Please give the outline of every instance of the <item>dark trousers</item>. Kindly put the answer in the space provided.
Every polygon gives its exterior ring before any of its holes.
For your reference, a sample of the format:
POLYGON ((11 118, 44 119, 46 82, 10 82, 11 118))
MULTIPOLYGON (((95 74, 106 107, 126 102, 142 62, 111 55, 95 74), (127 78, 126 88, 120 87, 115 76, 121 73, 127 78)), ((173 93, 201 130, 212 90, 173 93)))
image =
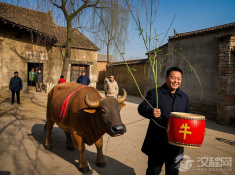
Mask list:
POLYGON ((20 103, 20 91, 12 91, 12 103, 14 103, 15 95, 16 92, 17 99, 17 103, 20 103))
POLYGON ((176 163, 168 163, 167 161, 163 160, 158 160, 158 158, 156 157, 150 157, 152 156, 148 157, 148 167, 146 171, 146 175, 159 175, 161 172, 163 164, 165 163, 165 175, 178 175, 179 173, 179 171, 177 167, 179 167, 180 162, 176 163))

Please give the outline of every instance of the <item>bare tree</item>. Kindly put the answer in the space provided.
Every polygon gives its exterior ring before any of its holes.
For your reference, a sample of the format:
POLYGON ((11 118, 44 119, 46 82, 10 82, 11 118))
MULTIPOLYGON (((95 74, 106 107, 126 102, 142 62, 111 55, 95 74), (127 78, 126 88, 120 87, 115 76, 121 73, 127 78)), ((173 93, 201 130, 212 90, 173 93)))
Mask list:
MULTIPOLYGON (((71 55, 71 45, 72 35, 73 29, 86 30, 93 32, 95 37, 98 30, 103 30, 104 28, 100 18, 101 17, 106 21, 110 28, 116 28, 120 24, 118 20, 123 20, 119 13, 123 13, 124 8, 122 5, 121 0, 39 0, 35 1, 23 0, 5 0, 5 2, 10 2, 14 4, 26 7, 31 9, 43 11, 45 12, 49 10, 53 10, 52 12, 54 19, 60 23, 64 22, 67 28, 67 39, 65 47, 65 52, 62 73, 66 78, 67 76, 68 68, 71 55), (109 16, 113 16, 110 19, 109 16), (114 16, 117 15, 117 17, 114 16)), ((112 30, 117 32, 116 36, 119 36, 117 30, 112 30)))
POLYGON ((118 3, 118 0, 68 0, 50 0, 51 3, 60 10, 62 11, 66 20, 67 26, 67 39, 65 49, 65 54, 63 67, 62 74, 66 77, 67 75, 69 63, 71 55, 71 50, 72 30, 72 22, 76 16, 77 18, 78 26, 76 27, 81 28, 82 28, 80 19, 82 15, 86 14, 86 15, 90 13, 90 15, 93 14, 93 24, 99 24, 95 22, 99 19, 94 15, 97 13, 106 14, 102 12, 105 11, 110 12, 112 11, 111 7, 117 7, 116 3, 118 3), (105 10, 108 9, 109 7, 109 10, 105 10))
POLYGON ((109 53, 111 48, 115 50, 116 52, 116 47, 112 47, 112 42, 114 39, 117 43, 119 48, 124 52, 125 48, 125 44, 128 39, 127 35, 128 35, 129 14, 129 11, 127 7, 123 5, 119 5, 123 2, 121 2, 114 4, 110 4, 110 8, 109 6, 108 9, 114 9, 111 11, 107 10, 103 11, 103 12, 100 16, 103 21, 104 25, 99 25, 100 32, 96 33, 95 36, 96 39, 98 44, 102 47, 106 47, 107 53, 107 65, 111 64, 110 63, 109 53))
MULTIPOLYGON (((109 52, 112 41, 115 40, 115 49, 118 44, 118 48, 124 52, 125 44, 127 40, 127 31, 129 20, 129 11, 127 7, 127 3, 128 1, 136 15, 141 17, 142 11, 148 15, 149 4, 149 0, 39 0, 35 1, 23 0, 4 0, 5 2, 9 2, 13 4, 23 6, 31 9, 38 10, 45 12, 52 10, 52 14, 56 22, 60 24, 63 23, 67 26, 67 39, 65 47, 65 51, 63 67, 62 74, 67 77, 68 68, 71 55, 71 45, 72 35, 73 29, 86 30, 89 32, 92 32, 94 37, 99 38, 100 43, 102 48, 102 42, 107 48, 107 57, 109 58, 109 52)), ((149 21, 148 19, 144 18, 143 21, 149 21)), ((107 60, 109 64, 109 59, 107 60)))

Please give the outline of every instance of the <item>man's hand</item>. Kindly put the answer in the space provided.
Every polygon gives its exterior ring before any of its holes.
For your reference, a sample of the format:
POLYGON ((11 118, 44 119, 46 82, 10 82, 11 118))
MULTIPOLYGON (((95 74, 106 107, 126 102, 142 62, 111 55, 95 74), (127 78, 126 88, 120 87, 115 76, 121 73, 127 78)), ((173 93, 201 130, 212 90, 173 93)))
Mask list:
POLYGON ((159 118, 161 115, 161 110, 156 108, 154 108, 153 111, 153 115, 155 118, 159 118))
POLYGON ((11 91, 11 89, 8 90, 11 91))
POLYGON ((22 91, 22 89, 19 90, 22 91))

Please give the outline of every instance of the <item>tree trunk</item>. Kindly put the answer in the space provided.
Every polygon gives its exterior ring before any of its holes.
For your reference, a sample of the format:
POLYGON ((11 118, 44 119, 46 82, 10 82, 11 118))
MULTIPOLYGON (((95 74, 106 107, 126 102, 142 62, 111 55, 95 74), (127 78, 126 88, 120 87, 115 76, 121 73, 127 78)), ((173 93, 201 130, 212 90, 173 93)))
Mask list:
POLYGON ((107 48, 107 64, 109 67, 110 62, 109 55, 109 43, 108 41, 107 48))
POLYGON ((70 19, 68 19, 67 22, 67 38, 65 50, 65 55, 63 65, 62 75, 66 78, 67 78, 67 76, 69 65, 71 54, 71 48, 72 32, 72 24, 70 19))

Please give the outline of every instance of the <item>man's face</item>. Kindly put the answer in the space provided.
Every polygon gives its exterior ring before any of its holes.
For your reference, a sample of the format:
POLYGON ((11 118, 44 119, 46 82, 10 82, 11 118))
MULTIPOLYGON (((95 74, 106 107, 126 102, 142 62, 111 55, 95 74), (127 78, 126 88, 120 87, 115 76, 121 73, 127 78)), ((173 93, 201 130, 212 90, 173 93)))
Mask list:
POLYGON ((85 72, 84 73, 83 71, 82 76, 85 76, 85 72))
POLYGON ((113 82, 114 80, 113 76, 112 78, 111 76, 110 81, 113 82))
POLYGON ((182 74, 178 71, 172 71, 168 77, 165 77, 165 78, 167 85, 168 89, 173 93, 175 92, 178 87, 179 89, 180 84, 181 86, 182 78, 182 74))
POLYGON ((14 76, 17 77, 18 75, 18 73, 15 73, 14 76))
POLYGON ((34 69, 32 69, 32 72, 34 72, 34 69))

